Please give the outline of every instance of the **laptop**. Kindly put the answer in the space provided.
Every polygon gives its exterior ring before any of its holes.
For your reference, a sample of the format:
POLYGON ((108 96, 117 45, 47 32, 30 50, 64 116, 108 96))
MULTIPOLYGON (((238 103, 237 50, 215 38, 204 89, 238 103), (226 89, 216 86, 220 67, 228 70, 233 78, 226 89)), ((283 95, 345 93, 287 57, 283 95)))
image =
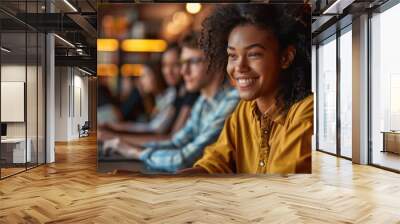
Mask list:
MULTIPOLYGON (((151 170, 146 167, 144 163, 140 160, 132 158, 127 158, 121 155, 113 153, 109 150, 104 147, 104 142, 98 141, 98 156, 97 171, 105 173, 105 172, 122 173, 129 173, 152 174, 172 174, 167 172, 155 170, 151 170)), ((142 147, 139 145, 131 145, 137 147, 142 147)))

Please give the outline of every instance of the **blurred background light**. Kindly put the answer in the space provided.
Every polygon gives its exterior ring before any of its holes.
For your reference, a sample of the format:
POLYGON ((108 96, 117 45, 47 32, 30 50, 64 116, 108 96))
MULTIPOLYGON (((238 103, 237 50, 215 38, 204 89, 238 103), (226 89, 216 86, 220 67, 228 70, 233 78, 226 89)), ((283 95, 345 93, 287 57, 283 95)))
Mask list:
POLYGON ((128 52, 164 52, 167 47, 167 43, 165 40, 155 39, 127 39, 122 42, 122 43, 121 47, 123 51, 128 52))
POLYGON ((101 51, 110 52, 117 51, 119 47, 119 44, 118 40, 114 39, 97 39, 97 51, 101 51))
POLYGON ((121 75, 124 76, 140 76, 142 73, 143 65, 141 64, 123 64, 121 67, 121 75))
POLYGON ((199 11, 200 13, 200 11, 202 7, 200 3, 187 3, 186 6, 187 13, 188 12, 192 14, 197 14, 199 11))
POLYGON ((98 64, 97 67, 97 75, 100 76, 117 76, 118 74, 118 66, 115 64, 98 64))
POLYGON ((172 17, 172 22, 177 25, 183 26, 188 24, 190 21, 190 16, 186 13, 182 11, 177 11, 179 12, 175 12, 172 17))

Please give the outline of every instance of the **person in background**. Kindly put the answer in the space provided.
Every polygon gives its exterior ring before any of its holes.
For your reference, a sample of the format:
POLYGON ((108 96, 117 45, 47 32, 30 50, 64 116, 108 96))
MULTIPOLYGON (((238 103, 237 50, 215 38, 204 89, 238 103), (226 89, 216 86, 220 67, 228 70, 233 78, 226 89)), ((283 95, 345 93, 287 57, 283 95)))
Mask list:
POLYGON ((207 173, 236 173, 259 174, 311 173, 311 139, 313 131, 313 97, 311 92, 310 35, 307 25, 310 18, 310 9, 308 5, 286 7, 283 5, 251 4, 224 5, 217 9, 203 22, 202 41, 201 45, 210 63, 211 72, 227 71, 230 78, 234 80, 242 100, 232 114, 226 121, 223 129, 217 141, 206 148, 203 157, 195 163, 194 168, 178 171, 182 174, 207 173))
POLYGON ((147 63, 142 66, 140 77, 137 85, 142 95, 153 95, 155 99, 155 106, 150 114, 150 120, 146 122, 119 122, 109 123, 107 126, 108 129, 112 131, 134 133, 149 133, 158 132, 165 133, 169 127, 170 123, 170 119, 173 115, 174 111, 173 105, 172 105, 175 98, 175 93, 172 89, 168 89, 165 81, 161 74, 157 70, 160 66, 156 63, 147 63))
POLYGON ((120 100, 118 106, 121 116, 120 122, 146 122, 150 121, 155 104, 154 94, 150 92, 144 92, 140 87, 140 80, 136 77, 121 77, 121 90, 119 93, 121 99, 120 100))
POLYGON ((115 122, 119 120, 121 116, 120 115, 119 111, 116 105, 118 105, 118 101, 116 97, 113 95, 109 85, 110 78, 108 77, 99 77, 98 80, 98 92, 97 111, 98 121, 100 122, 99 126, 103 123, 110 122, 115 122))
POLYGON ((155 142, 150 142, 139 147, 135 147, 131 145, 122 143, 117 139, 107 142, 107 146, 127 158, 134 158, 143 161, 149 170, 169 172, 174 172, 180 169, 190 167, 202 156, 204 148, 215 141, 222 129, 225 118, 229 116, 236 106, 239 100, 238 92, 225 81, 225 72, 212 73, 208 72, 208 62, 203 51, 199 47, 198 42, 199 34, 195 33, 191 33, 182 40, 182 51, 180 56, 181 62, 181 73, 184 79, 186 89, 191 92, 200 91, 200 96, 194 105, 189 118, 182 129, 172 136, 170 140, 155 142))
POLYGON ((128 122, 109 124, 109 128, 113 131, 123 132, 131 134, 167 134, 171 132, 173 133, 182 128, 183 125, 190 113, 191 108, 198 97, 198 92, 187 92, 183 84, 182 76, 180 75, 179 56, 180 51, 178 45, 172 43, 163 54, 162 59, 161 69, 163 77, 168 87, 164 90, 154 83, 164 83, 154 79, 161 79, 161 77, 155 76, 154 73, 149 66, 144 66, 140 80, 140 85, 143 92, 148 93, 152 93, 156 95, 156 109, 154 114, 149 122, 128 122), (163 94, 159 92, 163 90, 163 94))
POLYGON ((168 47, 162 56, 162 73, 168 85, 176 92, 176 96, 173 104, 176 112, 172 118, 173 124, 171 128, 171 132, 172 134, 176 132, 181 129, 188 118, 190 114, 191 109, 197 99, 199 95, 198 91, 191 92, 186 90, 184 83, 183 78, 180 72, 180 66, 179 59, 181 50, 177 43, 171 43, 168 47))

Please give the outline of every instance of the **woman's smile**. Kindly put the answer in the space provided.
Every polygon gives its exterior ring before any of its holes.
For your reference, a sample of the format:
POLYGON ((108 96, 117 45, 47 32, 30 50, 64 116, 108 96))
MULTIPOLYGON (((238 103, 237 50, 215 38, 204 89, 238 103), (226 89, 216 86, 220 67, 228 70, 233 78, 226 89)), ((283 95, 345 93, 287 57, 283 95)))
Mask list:
POLYGON ((252 88, 256 83, 258 79, 258 77, 239 77, 234 79, 236 79, 237 86, 239 87, 239 90, 246 90, 252 88))

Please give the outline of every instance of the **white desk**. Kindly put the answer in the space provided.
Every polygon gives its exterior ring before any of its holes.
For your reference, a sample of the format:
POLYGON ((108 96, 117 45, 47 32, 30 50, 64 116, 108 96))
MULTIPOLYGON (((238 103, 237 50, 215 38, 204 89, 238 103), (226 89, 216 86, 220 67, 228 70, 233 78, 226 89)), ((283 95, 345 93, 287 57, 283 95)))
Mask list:
POLYGON ((30 138, 27 138, 26 142, 28 143, 25 152, 25 138, 7 138, 5 139, 1 139, 2 150, 2 154, 7 151, 12 151, 12 163, 20 163, 31 162, 31 148, 32 142, 30 138), (27 159, 27 161, 24 160, 27 159))

